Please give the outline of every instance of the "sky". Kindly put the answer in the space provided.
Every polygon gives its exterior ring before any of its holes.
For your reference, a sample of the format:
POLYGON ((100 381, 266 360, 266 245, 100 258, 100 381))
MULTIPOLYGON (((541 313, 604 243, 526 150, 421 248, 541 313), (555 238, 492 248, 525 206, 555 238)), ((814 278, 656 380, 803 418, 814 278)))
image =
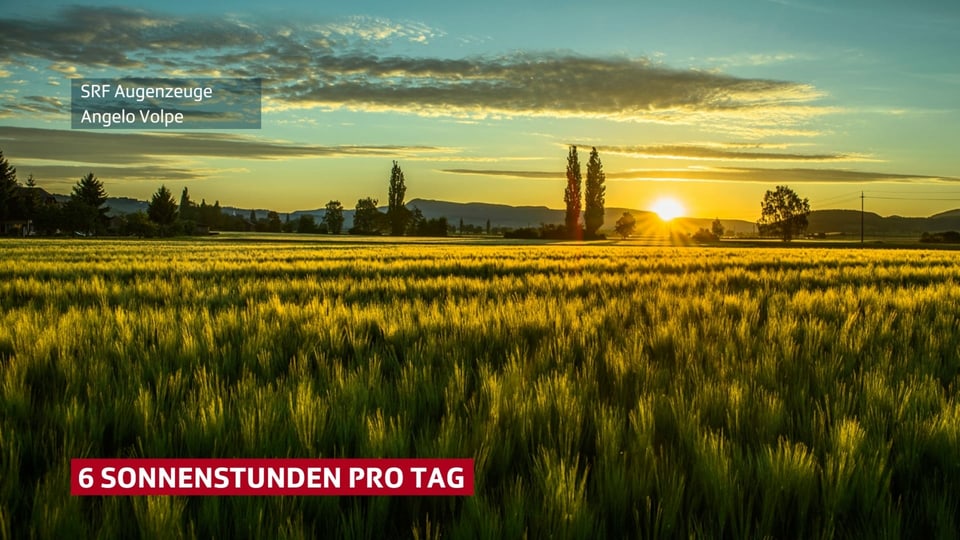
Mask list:
POLYGON ((288 212, 321 208, 331 199, 350 207, 368 195, 385 204, 392 161, 399 161, 406 177, 406 198, 562 207, 568 146, 577 145, 584 170, 591 147, 597 148, 606 173, 606 206, 649 209, 662 197, 676 198, 689 216, 757 220, 764 192, 784 183, 808 200, 812 209, 861 208, 884 215, 925 216, 960 207, 960 31, 960 3, 952 1, 818 0, 519 2, 362 1, 346 2, 184 2, 82 3, 38 0, 6 6, 0 16, 0 148, 23 180, 31 173, 40 187, 66 194, 82 175, 94 171, 110 195, 148 199, 162 183, 176 193, 188 186, 193 199, 288 212), (71 130, 70 78, 259 77, 263 82, 261 129, 227 130, 71 130))

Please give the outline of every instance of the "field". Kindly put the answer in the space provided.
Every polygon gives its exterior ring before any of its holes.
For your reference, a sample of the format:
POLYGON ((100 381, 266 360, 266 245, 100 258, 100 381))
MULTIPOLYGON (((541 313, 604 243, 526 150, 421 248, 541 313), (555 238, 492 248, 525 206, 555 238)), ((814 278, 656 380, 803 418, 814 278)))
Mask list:
POLYGON ((203 241, 2 241, 0 285, 0 538, 299 538, 328 537, 507 538, 700 537, 709 538, 954 537, 960 520, 960 255, 940 251, 670 247, 307 242, 218 239, 203 241), (471 457, 476 459, 476 496, 467 498, 208 497, 70 497, 69 459, 75 457, 471 457))

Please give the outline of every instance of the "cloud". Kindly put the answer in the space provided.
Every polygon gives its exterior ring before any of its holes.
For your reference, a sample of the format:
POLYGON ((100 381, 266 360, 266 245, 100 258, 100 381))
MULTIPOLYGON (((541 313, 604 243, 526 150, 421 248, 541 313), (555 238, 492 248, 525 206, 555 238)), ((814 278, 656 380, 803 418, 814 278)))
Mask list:
MULTIPOLYGON (((635 181, 646 180, 729 182, 791 183, 847 183, 936 181, 949 182, 960 182, 960 178, 941 176, 849 170, 845 169, 777 168, 732 168, 721 167, 717 168, 642 169, 622 171, 606 172, 606 179, 611 180, 635 181)), ((564 171, 498 170, 490 169, 464 169, 444 169, 439 172, 466 175, 497 176, 525 179, 542 179, 561 180, 566 177, 564 171)))
POLYGON ((212 48, 221 49, 233 46, 251 46, 263 41, 263 36, 253 30, 231 21, 214 19, 192 20, 153 15, 143 11, 117 7, 74 6, 63 9, 56 19, 7 19, 2 21, 4 30, 0 35, 0 59, 16 59, 23 57, 41 58, 66 65, 77 64, 132 69, 148 68, 134 53, 146 50, 184 52, 212 48))
POLYGON ((807 121, 837 110, 817 103, 824 94, 814 86, 800 82, 736 77, 712 71, 673 69, 644 58, 592 57, 550 52, 514 53, 500 56, 457 58, 399 56, 390 46, 428 43, 444 33, 420 23, 363 17, 323 24, 289 24, 282 26, 227 19, 183 19, 116 7, 71 7, 52 19, 10 19, 1 22, 8 31, 0 34, 0 61, 48 60, 60 72, 85 67, 152 70, 158 75, 200 76, 215 73, 225 77, 261 77, 265 80, 264 111, 319 108, 374 112, 390 112, 471 119, 516 117, 597 118, 619 121, 696 125, 702 128, 754 137, 781 134, 808 136, 817 133, 804 126, 807 121))
POLYGON ((733 55, 722 57, 708 57, 703 60, 706 64, 726 69, 733 67, 740 67, 744 66, 755 67, 766 66, 813 59, 811 56, 792 53, 780 52, 782 53, 746 53, 733 55))
POLYGON ((397 157, 452 154, 458 149, 435 146, 376 145, 339 145, 333 146, 302 144, 262 139, 244 135, 198 132, 133 132, 58 130, 0 126, 0 145, 8 158, 56 160, 83 163, 116 164, 133 164, 168 159, 180 159, 192 157, 208 157, 262 160, 301 158, 364 156, 397 157))
POLYGON ((429 116, 496 117, 533 116, 592 118, 670 123, 693 123, 721 130, 737 129, 740 122, 747 127, 771 132, 794 127, 814 117, 830 112, 827 108, 811 105, 823 95, 810 85, 784 81, 739 78, 717 73, 666 68, 643 59, 617 58, 595 58, 544 53, 525 53, 493 58, 452 59, 422 59, 401 57, 331 56, 316 59, 324 82, 298 81, 282 86, 274 96, 287 106, 318 107, 330 109, 405 112, 429 116))
POLYGON ((637 158, 659 158, 693 160, 754 161, 814 162, 857 162, 880 161, 869 156, 851 153, 819 153, 813 154, 786 152, 775 152, 767 151, 771 145, 750 145, 742 144, 684 144, 662 145, 610 146, 598 146, 600 152, 637 158))
POLYGON ((222 175, 225 171, 221 169, 188 168, 153 165, 123 166, 123 167, 97 165, 94 169, 89 166, 35 164, 31 163, 26 165, 20 165, 19 169, 28 174, 32 174, 46 186, 71 186, 84 175, 92 171, 101 179, 110 183, 118 180, 129 181, 163 180, 178 181, 207 179, 214 176, 222 175))
POLYGON ((61 115, 67 112, 67 108, 59 99, 47 96, 38 96, 33 95, 26 96, 18 100, 13 99, 9 96, 3 96, 5 102, 0 107, 0 118, 13 116, 19 113, 26 113, 32 115, 61 115))

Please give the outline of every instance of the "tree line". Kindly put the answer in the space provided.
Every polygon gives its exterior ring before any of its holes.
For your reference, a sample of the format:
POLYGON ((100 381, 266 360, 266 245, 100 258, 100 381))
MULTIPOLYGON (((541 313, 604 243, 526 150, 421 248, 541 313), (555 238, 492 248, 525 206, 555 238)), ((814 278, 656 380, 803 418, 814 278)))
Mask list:
MULTIPOLYGON (((344 208, 339 200, 331 200, 325 205, 323 217, 319 223, 309 213, 284 221, 277 212, 270 211, 261 219, 253 209, 248 218, 223 212, 218 201, 209 206, 204 199, 198 204, 191 199, 188 188, 183 188, 179 204, 164 184, 152 196, 146 211, 111 217, 103 184, 91 171, 74 185, 67 203, 59 204, 54 197, 37 186, 32 174, 21 187, 13 167, 0 152, 0 234, 10 234, 16 227, 29 234, 53 234, 65 232, 86 236, 110 233, 145 237, 202 234, 212 230, 341 234, 345 223, 344 208)), ((606 238, 598 231, 604 224, 605 176, 597 148, 592 148, 587 166, 587 178, 584 186, 577 147, 571 144, 567 157, 564 225, 543 224, 539 229, 522 229, 504 232, 506 237, 589 240, 606 238)), ((427 219, 418 208, 408 209, 405 204, 406 178, 398 162, 393 161, 389 179, 388 204, 385 212, 378 207, 378 199, 367 197, 358 199, 355 207, 353 224, 347 233, 361 235, 383 235, 446 236, 451 229, 446 217, 427 219)), ((761 217, 757 224, 760 235, 775 236, 787 241, 803 235, 810 210, 808 199, 801 199, 789 186, 777 186, 775 190, 767 191, 761 203, 761 217)), ((626 212, 617 222, 614 230, 624 238, 633 233, 636 219, 626 212)), ((717 241, 724 231, 717 219, 711 228, 698 231, 696 241, 717 241)), ((458 232, 483 232, 482 228, 464 224, 461 219, 458 232)), ((486 225, 486 234, 492 233, 489 219, 486 225)))
MULTIPOLYGON (((255 210, 250 210, 249 217, 224 212, 218 200, 211 205, 204 199, 198 204, 191 198, 188 187, 184 187, 178 203, 169 189, 164 184, 152 195, 146 210, 111 217, 104 185, 92 172, 82 177, 73 188, 68 201, 61 205, 55 197, 38 186, 31 175, 23 186, 17 179, 15 170, 0 151, 0 234, 44 235, 69 234, 84 236, 111 234, 145 237, 204 234, 214 230, 227 231, 284 232, 324 234, 342 234, 345 222, 344 207, 339 200, 331 200, 325 205, 324 215, 318 223, 312 214, 304 214, 291 221, 289 213, 284 221, 276 211, 268 211, 265 217, 259 217, 255 210)), ((407 209, 404 202, 406 190, 405 177, 400 165, 394 160, 389 183, 389 201, 386 213, 378 209, 378 199, 367 197, 359 199, 355 207, 353 226, 347 232, 351 234, 389 235, 446 236, 450 228, 445 217, 426 219, 418 208, 407 209)), ((473 229, 464 226, 461 219, 460 232, 473 229)))

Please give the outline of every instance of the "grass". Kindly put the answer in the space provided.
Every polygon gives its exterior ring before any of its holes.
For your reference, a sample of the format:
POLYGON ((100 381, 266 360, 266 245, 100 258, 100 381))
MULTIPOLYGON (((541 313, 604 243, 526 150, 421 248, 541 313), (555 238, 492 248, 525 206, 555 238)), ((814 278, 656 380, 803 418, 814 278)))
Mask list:
POLYGON ((4 241, 0 275, 0 538, 58 537, 447 538, 504 537, 952 537, 960 524, 960 262, 948 251, 726 248, 427 243, 315 243, 253 238, 197 241, 4 241), (69 460, 75 457, 321 457, 474 457, 477 495, 466 499, 307 497, 270 498, 70 497, 69 460))

